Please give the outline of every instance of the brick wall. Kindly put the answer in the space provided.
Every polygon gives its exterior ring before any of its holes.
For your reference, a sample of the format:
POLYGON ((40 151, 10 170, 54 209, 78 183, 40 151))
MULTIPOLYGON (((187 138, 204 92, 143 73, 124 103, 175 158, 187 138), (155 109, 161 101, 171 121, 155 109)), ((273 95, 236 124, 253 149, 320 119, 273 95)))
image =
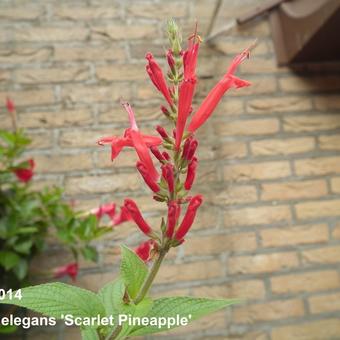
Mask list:
MULTIPOLYGON (((200 78, 197 104, 225 70, 232 56, 246 47, 256 37, 260 40, 252 58, 241 66, 241 76, 252 81, 253 87, 231 92, 225 98, 214 116, 200 133, 200 174, 195 188, 207 197, 190 238, 181 248, 171 254, 161 270, 154 295, 184 294, 244 298, 246 302, 238 307, 215 314, 169 335, 169 339, 255 339, 259 340, 334 339, 340 335, 340 120, 340 65, 304 66, 292 70, 276 67, 268 22, 264 19, 216 40, 214 47, 202 46, 199 61, 200 78)), ((140 124, 145 131, 149 131, 162 119, 159 109, 160 99, 144 72, 144 53, 150 50, 158 57, 164 53, 164 20, 169 17, 176 17, 187 37, 197 17, 203 37, 212 12, 214 0, 172 1, 122 1, 108 0, 66 1, 41 0, 31 1, 7 0, 0 3, 0 104, 9 94, 18 105, 20 126, 26 128, 34 142, 29 153, 37 160, 36 187, 56 183, 65 186, 67 199, 75 199, 80 207, 91 208, 102 202, 113 200, 118 203, 126 196, 133 196, 148 213, 148 219, 158 225, 161 212, 134 170, 134 154, 125 151, 112 166, 108 150, 96 146, 96 139, 109 134, 120 134, 127 124, 127 118, 118 102, 121 95, 135 106, 140 124)), ((131 223, 120 227, 116 233, 98 244, 101 255, 100 266, 84 263, 79 282, 82 287, 96 289, 116 276, 120 240, 134 247, 142 238, 131 223)), ((225 0, 216 27, 262 1, 239 1, 225 0)), ((52 248, 43 262, 51 266, 62 263, 59 251, 52 248)), ((1 127, 10 128, 3 106, 1 112, 1 127)), ((54 329, 41 334, 41 339, 57 337, 54 329)), ((67 329, 65 339, 77 339, 76 331, 67 329)), ((34 332, 30 339, 39 338, 34 332)))

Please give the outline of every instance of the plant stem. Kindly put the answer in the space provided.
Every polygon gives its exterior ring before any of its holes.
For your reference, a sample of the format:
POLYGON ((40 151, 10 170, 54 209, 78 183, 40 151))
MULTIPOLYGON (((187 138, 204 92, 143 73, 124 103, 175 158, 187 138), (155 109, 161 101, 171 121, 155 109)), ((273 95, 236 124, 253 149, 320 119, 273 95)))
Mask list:
POLYGON ((149 273, 142 287, 135 300, 134 301, 135 304, 137 304, 143 300, 145 296, 148 292, 158 272, 162 262, 164 258, 167 253, 167 249, 161 249, 157 258, 149 272, 149 273))

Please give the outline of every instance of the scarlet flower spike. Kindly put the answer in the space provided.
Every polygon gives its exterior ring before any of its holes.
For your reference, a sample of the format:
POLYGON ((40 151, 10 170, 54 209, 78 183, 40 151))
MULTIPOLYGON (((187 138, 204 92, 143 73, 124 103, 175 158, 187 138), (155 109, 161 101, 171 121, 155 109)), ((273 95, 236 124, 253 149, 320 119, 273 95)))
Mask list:
POLYGON ((191 121, 188 127, 188 132, 193 132, 197 130, 200 126, 204 124, 206 120, 210 117, 217 105, 226 91, 233 87, 238 88, 251 85, 248 81, 237 78, 234 74, 237 68, 242 61, 248 58, 250 49, 248 48, 240 54, 234 58, 228 70, 221 80, 214 87, 203 101, 200 107, 192 117, 191 121))
POLYGON ((196 157, 194 157, 189 164, 188 167, 186 179, 184 184, 184 188, 187 190, 190 190, 194 181, 196 174, 196 172, 198 161, 196 157))
POLYGON ((145 182, 152 191, 156 193, 159 192, 160 188, 158 184, 152 179, 148 171, 148 170, 143 163, 139 161, 136 165, 138 171, 139 171, 143 178, 145 182))
POLYGON ((160 67, 153 57, 152 53, 148 53, 146 54, 146 58, 148 61, 148 65, 146 65, 146 69, 149 76, 151 80, 155 86, 163 95, 171 107, 173 106, 173 102, 162 71, 160 67))
POLYGON ((176 232, 174 237, 177 241, 181 241, 187 233, 191 227, 194 221, 196 214, 197 210, 201 204, 202 202, 202 196, 200 195, 196 195, 190 200, 186 213, 183 219, 181 224, 176 232))
POLYGON ((168 218, 167 225, 166 236, 171 239, 173 235, 177 223, 178 217, 179 206, 178 203, 175 201, 171 201, 168 206, 168 218))
POLYGON ((116 205, 113 203, 106 203, 108 204, 100 205, 99 208, 93 210, 90 212, 97 216, 98 221, 99 220, 105 215, 107 215, 112 219, 114 218, 116 211, 116 205))
POLYGON ((168 163, 162 166, 162 175, 168 185, 169 192, 172 193, 174 192, 174 172, 173 165, 168 163))
POLYGON ((125 199, 124 204, 124 206, 127 210, 131 216, 131 217, 137 225, 142 232, 147 235, 149 235, 152 233, 152 229, 144 219, 138 207, 135 202, 131 199, 125 199))

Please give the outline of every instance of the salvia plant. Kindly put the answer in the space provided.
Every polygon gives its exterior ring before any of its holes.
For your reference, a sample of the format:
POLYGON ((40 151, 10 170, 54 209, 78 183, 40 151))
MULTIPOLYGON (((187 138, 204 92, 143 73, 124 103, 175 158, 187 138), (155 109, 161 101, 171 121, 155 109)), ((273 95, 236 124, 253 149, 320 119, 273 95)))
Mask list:
POLYGON ((130 125, 121 136, 104 137, 97 142, 101 145, 109 144, 111 148, 111 159, 115 159, 123 148, 130 147, 136 151, 137 160, 136 167, 146 185, 150 188, 154 200, 166 205, 168 214, 162 218, 158 228, 153 227, 146 221, 134 200, 126 197, 122 210, 123 214, 134 221, 137 226, 147 239, 134 251, 122 245, 120 273, 115 281, 107 283, 97 294, 80 288, 59 283, 52 283, 29 287, 22 290, 22 299, 12 299, 8 297, 2 302, 26 307, 56 319, 64 319, 68 318, 79 321, 76 325, 80 326, 83 339, 92 340, 122 339, 165 331, 182 325, 237 302, 236 300, 183 297, 166 297, 152 300, 149 291, 165 257, 171 248, 181 246, 194 222, 197 212, 203 201, 202 194, 190 195, 190 191, 195 179, 198 160, 196 153, 198 143, 195 134, 211 115, 224 94, 228 89, 249 86, 250 83, 235 76, 238 65, 249 56, 249 48, 235 57, 227 71, 202 102, 198 109, 194 110, 192 104, 197 81, 196 66, 199 49, 202 41, 196 30, 193 35, 189 37, 186 49, 181 48, 182 38, 175 21, 169 21, 167 29, 170 45, 165 57, 169 68, 166 77, 151 53, 146 54, 146 71, 157 90, 163 95, 165 102, 160 109, 168 119, 170 128, 156 126, 157 135, 148 135, 141 132, 137 124, 133 109, 129 103, 121 102, 127 113, 130 125))

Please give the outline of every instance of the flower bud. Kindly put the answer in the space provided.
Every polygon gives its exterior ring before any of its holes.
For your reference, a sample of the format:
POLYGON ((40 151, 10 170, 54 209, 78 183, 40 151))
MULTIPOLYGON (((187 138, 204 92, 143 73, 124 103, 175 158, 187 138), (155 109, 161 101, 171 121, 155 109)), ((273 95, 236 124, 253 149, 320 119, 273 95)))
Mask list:
POLYGON ((173 165, 168 163, 162 166, 162 175, 168 185, 169 192, 172 193, 174 192, 174 172, 173 165))
POLYGON ((202 202, 202 196, 200 195, 196 195, 190 200, 186 213, 183 219, 181 224, 176 232, 174 237, 177 241, 181 241, 187 233, 191 227, 194 221, 196 214, 197 210, 201 204, 202 202))
POLYGON ((157 147, 155 146, 151 146, 150 149, 154 156, 161 162, 165 161, 164 157, 157 147))
POLYGON ((142 162, 138 161, 136 165, 137 169, 140 173, 142 176, 145 182, 152 191, 156 193, 159 192, 160 188, 158 184, 153 179, 145 166, 142 162))
POLYGON ((170 155, 165 151, 163 151, 162 154, 165 159, 165 160, 169 161, 170 159, 170 155))
POLYGON ((152 231, 151 227, 148 224, 144 219, 140 211, 135 202, 131 199, 125 199, 124 204, 125 207, 128 211, 134 221, 142 232, 147 235, 150 235, 152 231))
POLYGON ((156 130, 159 134, 164 140, 169 140, 169 136, 164 128, 158 125, 156 126, 156 130))
POLYGON ((180 210, 178 203, 175 201, 171 201, 168 206, 168 219, 167 226, 166 235, 168 238, 172 238, 178 219, 179 213, 178 215, 179 208, 180 210))
POLYGON ((187 190, 190 190, 191 188, 196 175, 196 171, 198 162, 196 157, 194 157, 189 164, 188 167, 186 179, 184 184, 184 188, 187 190))
POLYGON ((193 157, 197 148, 198 144, 198 141, 195 139, 193 139, 190 144, 189 149, 187 154, 186 159, 190 161, 193 157))
POLYGON ((169 49, 166 55, 168 64, 172 72, 176 71, 175 70, 175 62, 172 50, 170 49, 169 49))

